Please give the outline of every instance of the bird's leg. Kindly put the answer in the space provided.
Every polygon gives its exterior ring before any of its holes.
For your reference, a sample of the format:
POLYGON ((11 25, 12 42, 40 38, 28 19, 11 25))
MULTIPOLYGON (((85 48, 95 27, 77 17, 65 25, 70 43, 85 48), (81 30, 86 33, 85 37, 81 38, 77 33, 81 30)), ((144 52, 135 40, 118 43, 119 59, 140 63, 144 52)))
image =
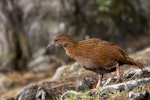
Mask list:
POLYGON ((91 93, 93 93, 98 89, 101 84, 103 76, 103 74, 98 74, 98 81, 96 87, 96 88, 90 90, 91 93))
POLYGON ((116 66, 116 73, 117 79, 115 83, 118 83, 120 80, 120 70, 119 63, 117 63, 116 66))
POLYGON ((101 84, 103 76, 103 74, 98 74, 98 81, 96 87, 96 89, 99 88, 99 87, 101 84))

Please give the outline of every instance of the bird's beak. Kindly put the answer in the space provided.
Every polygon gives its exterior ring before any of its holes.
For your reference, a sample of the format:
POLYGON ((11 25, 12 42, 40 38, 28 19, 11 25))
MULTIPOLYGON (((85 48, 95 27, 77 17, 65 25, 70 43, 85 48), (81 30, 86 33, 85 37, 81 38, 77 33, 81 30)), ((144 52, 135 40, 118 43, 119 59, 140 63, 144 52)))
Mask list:
POLYGON ((47 47, 47 48, 55 46, 55 43, 53 41, 49 43, 47 47))

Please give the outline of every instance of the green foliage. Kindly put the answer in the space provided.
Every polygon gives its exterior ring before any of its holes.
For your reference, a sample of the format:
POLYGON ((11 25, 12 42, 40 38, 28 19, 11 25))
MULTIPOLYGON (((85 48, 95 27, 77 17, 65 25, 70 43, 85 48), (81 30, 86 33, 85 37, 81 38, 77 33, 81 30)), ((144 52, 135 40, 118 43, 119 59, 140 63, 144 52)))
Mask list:
POLYGON ((111 5, 112 1, 113 0, 97 0, 98 4, 99 4, 99 8, 97 9, 101 12, 105 12, 103 11, 108 12, 109 10, 109 6, 111 5))
POLYGON ((145 83, 147 84, 142 84, 134 88, 133 91, 136 92, 148 91, 150 94, 150 84, 149 86, 150 83, 145 83))
MULTIPOLYGON (((108 98, 112 100, 116 100, 116 99, 118 100, 123 99, 121 100, 126 100, 128 97, 128 92, 124 91, 119 92, 115 93, 111 93, 104 91, 106 92, 100 92, 96 91, 99 92, 95 95, 91 96, 89 96, 89 92, 91 91, 87 91, 83 92, 79 92, 73 93, 69 93, 63 97, 67 100, 99 100, 104 98, 107 99, 105 98, 109 99, 108 98)), ((146 90, 150 93, 150 88, 149 83, 145 83, 147 84, 142 84, 136 87, 131 91, 135 92, 142 92, 146 90)), ((56 99, 54 100, 59 100, 60 98, 56 99)))
POLYGON ((79 92, 73 93, 69 93, 63 97, 67 100, 99 100, 100 99, 100 95, 102 94, 98 93, 96 94, 98 95, 91 96, 89 95, 90 91, 87 91, 83 92, 79 92))
POLYGON ((60 96, 55 96, 57 97, 53 97, 52 100, 60 100, 60 96))

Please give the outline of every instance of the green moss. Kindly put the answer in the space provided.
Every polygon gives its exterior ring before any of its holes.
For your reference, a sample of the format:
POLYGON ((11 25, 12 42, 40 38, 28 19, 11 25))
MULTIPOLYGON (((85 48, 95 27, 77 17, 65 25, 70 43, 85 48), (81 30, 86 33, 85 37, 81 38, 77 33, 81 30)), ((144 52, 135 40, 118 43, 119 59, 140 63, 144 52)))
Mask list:
POLYGON ((146 83, 144 84, 144 83, 138 86, 133 89, 133 92, 137 92, 148 91, 150 94, 150 84, 149 86, 150 83, 146 83))
MULTIPOLYGON (((124 91, 119 92, 115 93, 111 93, 110 91, 110 93, 105 91, 106 92, 100 92, 96 91, 99 92, 95 95, 91 96, 89 94, 90 91, 84 91, 86 92, 82 92, 78 93, 80 92, 73 93, 69 93, 64 96, 65 99, 72 100, 102 100, 100 99, 104 100, 102 99, 115 100, 127 100, 128 98, 128 92, 124 91)), ((149 85, 150 83, 144 83, 146 84, 142 84, 136 87, 131 91, 135 92, 139 92, 148 91, 150 94, 150 85, 149 85)), ((60 100, 60 97, 57 98, 53 100, 60 100)))

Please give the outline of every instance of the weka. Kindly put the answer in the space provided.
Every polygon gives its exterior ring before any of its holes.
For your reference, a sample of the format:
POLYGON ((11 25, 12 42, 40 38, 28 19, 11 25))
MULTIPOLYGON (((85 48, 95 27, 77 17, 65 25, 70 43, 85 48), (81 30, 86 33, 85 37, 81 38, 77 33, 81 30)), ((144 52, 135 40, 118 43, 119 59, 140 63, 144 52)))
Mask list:
POLYGON ((95 38, 90 39, 77 42, 70 36, 67 34, 57 34, 53 39, 53 40, 47 47, 57 46, 61 46, 65 49, 66 53, 68 56, 76 61, 82 66, 86 69, 89 70, 96 72, 98 75, 98 82, 96 86, 97 89, 100 85, 103 77, 103 74, 112 72, 116 70, 116 74, 117 78, 116 83, 119 82, 120 78, 120 67, 118 66, 125 64, 134 65, 142 69, 143 67, 143 65, 138 62, 135 61, 131 58, 118 46, 110 42, 103 40, 95 38))

